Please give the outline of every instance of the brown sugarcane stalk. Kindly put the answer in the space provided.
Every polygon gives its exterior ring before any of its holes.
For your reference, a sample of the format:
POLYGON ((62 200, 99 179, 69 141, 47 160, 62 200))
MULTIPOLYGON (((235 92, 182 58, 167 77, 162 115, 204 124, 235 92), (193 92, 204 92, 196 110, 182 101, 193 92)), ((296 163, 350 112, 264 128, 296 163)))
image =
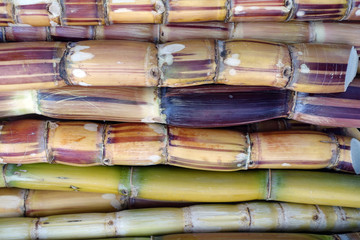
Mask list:
POLYGON ((277 118, 287 118, 318 125, 338 127, 360 127, 360 81, 356 80, 348 88, 346 93, 330 94, 313 94, 299 93, 263 87, 242 87, 218 85, 214 86, 201 86, 182 88, 121 88, 67 87, 49 90, 39 90, 11 92, 0 92, 0 117, 16 116, 35 113, 50 117, 63 119, 120 121, 125 122, 165 123, 169 125, 183 127, 221 127, 252 123, 277 118))
POLYGON ((28 120, 22 120, 13 122, 5 122, 1 125, 0 138, 0 159, 2 163, 22 164, 48 162, 77 166, 108 165, 148 165, 167 164, 182 167, 199 169, 203 170, 230 171, 261 168, 310 169, 328 168, 342 171, 359 173, 360 159, 356 155, 360 150, 360 141, 346 137, 312 131, 299 131, 255 133, 244 133, 234 130, 212 129, 192 129, 172 127, 168 127, 158 124, 129 123, 115 124, 103 124, 92 122, 71 122, 28 120))
POLYGON ((330 3, 326 1, 312 0, 271 0, 266 2, 258 0, 253 1, 237 0, 199 0, 195 2, 188 0, 140 0, 128 1, 106 0, 83 1, 65 0, 1 0, 0 5, 0 26, 6 26, 14 24, 19 25, 41 26, 76 25, 99 25, 119 23, 148 23, 199 22, 218 21, 222 22, 259 21, 274 21, 281 22, 293 20, 297 21, 326 20, 335 20, 340 21, 344 20, 359 21, 360 17, 359 9, 360 3, 358 0, 349 1, 345 0, 334 0, 330 3))
POLYGON ((36 42, 23 44, 17 43, 5 43, 0 46, 0 83, 2 90, 55 88, 62 84, 86 86, 145 86, 180 87, 207 84, 243 85, 248 86, 260 85, 284 88, 297 91, 315 93, 323 93, 344 92, 356 75, 358 60, 356 51, 353 47, 345 45, 296 44, 286 45, 278 43, 249 40, 227 41, 205 40, 186 40, 156 45, 152 43, 120 41, 85 41, 68 44, 67 49, 63 43, 46 43, 36 42))
POLYGON ((29 217, 43 217, 51 215, 83 213, 112 212, 120 210, 138 208, 161 207, 179 207, 190 206, 192 202, 179 202, 157 201, 129 198, 125 198, 119 194, 99 193, 75 192, 53 191, 34 190, 13 188, 0 188, 0 218, 9 217, 20 217, 24 216, 29 217))
POLYGON ((159 166, 137 167, 111 166, 113 167, 95 166, 86 168, 62 165, 38 164, 27 164, 19 166, 7 163, 1 170, 0 187, 14 187, 28 189, 91 192, 120 194, 127 198, 162 201, 187 202, 236 202, 258 200, 269 200, 299 203, 349 207, 360 207, 359 195, 360 177, 356 175, 321 172, 285 170, 261 170, 230 172, 218 172, 159 166))
POLYGON ((234 205, 199 205, 183 208, 164 208, 129 210, 113 213, 96 213, 50 216, 43 218, 0 218, 0 237, 4 239, 72 239, 95 238, 121 236, 145 236, 177 233, 208 232, 206 233, 219 232, 246 231, 250 232, 257 231, 300 232, 324 232, 341 233, 349 231, 360 231, 359 220, 359 209, 310 205, 279 203, 252 202, 234 205))
MULTIPOLYGON (((360 239, 360 234, 358 233, 339 234, 327 235, 312 234, 294 233, 238 233, 233 232, 229 233, 196 233, 174 234, 161 236, 141 237, 115 238, 110 239, 123 240, 220 240, 218 239, 227 240, 290 240, 288 239, 297 240, 330 240, 347 239, 356 240, 360 239)), ((100 240, 105 240, 104 238, 100 240)))

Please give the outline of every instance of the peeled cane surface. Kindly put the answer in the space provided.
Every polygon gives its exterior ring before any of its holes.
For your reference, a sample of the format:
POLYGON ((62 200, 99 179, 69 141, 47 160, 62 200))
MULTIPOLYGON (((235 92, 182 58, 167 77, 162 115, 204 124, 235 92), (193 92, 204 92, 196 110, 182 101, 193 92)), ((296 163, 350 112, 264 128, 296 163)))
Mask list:
POLYGON ((320 172, 274 170, 270 171, 262 170, 243 172, 232 172, 226 173, 194 170, 169 167, 100 167, 102 166, 84 168, 60 165, 34 164, 20 166, 8 164, 2 170, 3 177, 0 182, 0 186, 33 189, 91 192, 121 194, 127 197, 163 201, 218 202, 232 202, 256 200, 261 199, 301 203, 351 207, 359 207, 359 191, 360 178, 354 175, 320 172))
POLYGON ((109 124, 102 124, 94 122, 71 122, 31 120, 21 120, 10 122, 3 122, 0 131, 0 163, 25 164, 47 162, 78 166, 107 165, 135 165, 142 166, 162 164, 166 164, 189 168, 218 171, 230 171, 263 168, 315 169, 328 168, 355 173, 353 165, 358 166, 356 155, 360 148, 360 141, 349 137, 339 136, 312 131, 282 131, 262 133, 244 133, 236 130, 180 128, 155 124, 131 123, 109 124))
POLYGON ((332 94, 309 94, 301 93, 297 94, 292 92, 263 87, 244 87, 219 85, 215 86, 202 86, 182 88, 102 88, 66 87, 58 89, 31 91, 5 92, 0 93, 1 106, 0 117, 18 116, 28 114, 39 114, 50 117, 63 119, 120 121, 125 122, 165 123, 169 125, 183 127, 216 127, 231 126, 256 122, 283 117, 313 124, 337 127, 360 127, 360 108, 356 108, 360 103, 359 81, 355 80, 349 87, 346 93, 332 94))
POLYGON ((277 21, 282 22, 292 20, 298 21, 323 20, 346 20, 359 21, 359 1, 334 0, 330 4, 326 1, 312 0, 276 0, 264 1, 256 0, 251 2, 244 0, 199 0, 195 2, 188 0, 136 0, 129 2, 125 2, 114 0, 77 1, 71 0, 29 0, 25 1, 17 0, 2 0, 0 3, 0 9, 2 13, 0 20, 0 25, 5 26, 15 24, 19 25, 40 26, 79 25, 99 25, 119 23, 150 23, 173 22, 195 22, 218 21, 222 22, 227 21, 233 22, 248 21, 277 21))
POLYGON ((90 86, 134 86, 147 87, 151 86, 172 87, 181 87, 208 84, 220 84, 249 86, 260 85, 313 93, 323 93, 344 92, 355 77, 357 70, 358 59, 356 51, 353 47, 345 45, 301 44, 286 45, 278 43, 249 40, 232 40, 226 41, 204 40, 186 40, 157 45, 152 43, 129 41, 84 41, 76 43, 69 43, 66 48, 65 43, 44 43, 36 42, 23 44, 17 43, 5 43, 0 46, 0 72, 5 73, 0 78, 0 85, 4 86, 1 90, 40 89, 55 88, 65 84, 69 85, 90 86), (26 62, 25 66, 18 62, 26 62))
POLYGON ((163 208, 128 210, 115 213, 103 214, 99 213, 62 215, 39 218, 6 218, 0 219, 0 237, 4 239, 69 239, 94 238, 121 236, 144 236, 188 232, 213 232, 252 231, 321 232, 336 232, 359 231, 360 227, 359 221, 360 215, 359 209, 310 205, 279 203, 252 202, 234 205, 199 205, 183 208, 163 208))

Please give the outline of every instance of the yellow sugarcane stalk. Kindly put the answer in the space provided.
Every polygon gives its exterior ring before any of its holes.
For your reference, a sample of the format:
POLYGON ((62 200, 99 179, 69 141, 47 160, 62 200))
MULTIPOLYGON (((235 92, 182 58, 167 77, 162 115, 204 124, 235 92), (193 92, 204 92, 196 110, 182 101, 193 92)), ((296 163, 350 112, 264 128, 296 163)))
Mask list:
POLYGON ((237 130, 211 129, 192 129, 167 126, 156 124, 132 123, 110 124, 102 124, 94 122, 75 122, 27 120, 2 123, 0 133, 0 161, 3 163, 22 164, 48 162, 79 166, 106 165, 148 165, 167 164, 177 166, 204 170, 229 171, 261 168, 286 169, 312 169, 327 168, 355 173, 360 172, 357 154, 360 147, 359 139, 312 131, 278 131, 262 133, 244 133, 237 130))
POLYGON ((250 202, 236 205, 196 205, 184 208, 163 208, 127 210, 114 213, 101 213, 75 214, 51 216, 40 218, 0 218, 0 238, 5 239, 66 239, 99 238, 119 236, 145 236, 188 232, 211 232, 252 231, 305 232, 343 232, 360 230, 360 209, 312 205, 280 203, 250 202))
POLYGON ((85 168, 60 165, 38 164, 23 165, 19 166, 8 164, 1 169, 0 187, 13 187, 33 189, 70 191, 91 192, 121 194, 126 197, 164 201, 217 202, 233 202, 255 200, 273 200, 300 203, 353 207, 360 207, 359 197, 360 193, 360 177, 355 175, 320 172, 277 170, 260 170, 244 172, 213 172, 167 167, 103 167, 99 166, 85 168))
POLYGON ((9 189, 3 188, 0 191, 0 217, 19 217, 21 216, 34 217, 63 214, 72 213, 79 213, 112 212, 128 208, 130 203, 124 200, 120 195, 110 194, 104 194, 80 192, 47 191, 10 188, 9 189))

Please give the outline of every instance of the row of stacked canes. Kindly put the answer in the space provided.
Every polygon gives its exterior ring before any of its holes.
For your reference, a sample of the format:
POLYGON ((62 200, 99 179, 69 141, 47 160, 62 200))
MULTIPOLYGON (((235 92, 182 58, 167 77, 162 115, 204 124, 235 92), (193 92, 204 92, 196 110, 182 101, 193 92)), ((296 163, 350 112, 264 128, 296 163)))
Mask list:
POLYGON ((226 239, 360 239, 360 177, 360 124, 360 82, 357 50, 360 46, 360 2, 355 0, 318 1, 306 0, 274 1, 214 0, 209 1, 167 0, 96 0, 92 1, 54 0, 1 0, 0 6, 0 54, 0 164, 0 239, 104 239, 118 237, 130 239, 226 239))

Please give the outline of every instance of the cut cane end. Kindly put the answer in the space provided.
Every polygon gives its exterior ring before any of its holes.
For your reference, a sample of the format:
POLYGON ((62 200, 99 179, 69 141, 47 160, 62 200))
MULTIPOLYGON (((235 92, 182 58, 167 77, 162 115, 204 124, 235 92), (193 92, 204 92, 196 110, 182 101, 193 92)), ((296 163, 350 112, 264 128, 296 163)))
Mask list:
POLYGON ((356 174, 360 174, 360 141, 354 138, 351 141, 350 146, 351 144, 351 157, 354 170, 356 174))
POLYGON ((353 81, 357 73, 357 70, 359 61, 359 57, 356 50, 354 46, 351 49, 348 63, 346 72, 345 83, 345 92, 352 81, 353 81))

